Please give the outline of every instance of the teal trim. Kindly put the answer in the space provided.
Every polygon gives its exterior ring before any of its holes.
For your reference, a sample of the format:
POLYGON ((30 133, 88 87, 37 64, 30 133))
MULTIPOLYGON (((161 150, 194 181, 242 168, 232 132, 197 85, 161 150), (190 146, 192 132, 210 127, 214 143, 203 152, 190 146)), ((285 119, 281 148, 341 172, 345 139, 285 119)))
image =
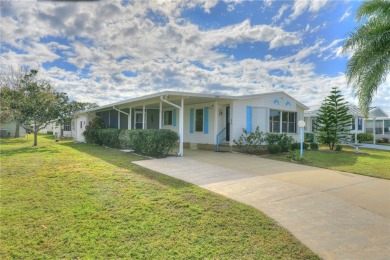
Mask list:
POLYGON ((204 129, 203 133, 206 134, 208 134, 209 124, 209 111, 208 107, 205 107, 204 110, 204 129))
POLYGON ((252 108, 251 106, 247 106, 246 109, 246 129, 248 134, 252 132, 252 108))
POLYGON ((192 107, 190 110, 190 130, 189 128, 190 133, 194 133, 194 110, 192 107))
POLYGON ((176 126, 176 109, 173 109, 172 112, 172 123, 175 128, 176 126))

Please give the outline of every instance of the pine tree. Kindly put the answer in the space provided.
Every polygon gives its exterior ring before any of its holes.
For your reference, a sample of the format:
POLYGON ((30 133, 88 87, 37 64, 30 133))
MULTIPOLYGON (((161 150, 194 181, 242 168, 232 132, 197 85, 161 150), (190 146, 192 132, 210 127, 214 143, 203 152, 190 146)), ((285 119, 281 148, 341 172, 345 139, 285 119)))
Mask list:
POLYGON ((321 143, 328 144, 330 150, 333 150, 336 143, 346 138, 350 129, 352 120, 352 116, 347 113, 349 109, 346 102, 341 94, 341 91, 334 87, 331 92, 330 96, 326 97, 319 110, 316 122, 317 127, 319 135, 318 138, 321 143))

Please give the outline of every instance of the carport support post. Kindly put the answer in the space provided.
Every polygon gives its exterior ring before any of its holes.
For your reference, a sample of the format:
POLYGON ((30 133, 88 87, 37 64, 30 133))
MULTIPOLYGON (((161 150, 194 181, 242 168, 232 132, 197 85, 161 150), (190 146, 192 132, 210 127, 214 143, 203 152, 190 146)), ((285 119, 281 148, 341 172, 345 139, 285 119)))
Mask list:
POLYGON ((374 116, 373 121, 373 143, 375 146, 376 142, 376 119, 374 116))
POLYGON ((304 157, 303 156, 303 150, 304 134, 304 128, 306 124, 303 120, 302 120, 298 122, 299 130, 300 128, 300 158, 304 157))
POLYGON ((143 122, 142 129, 146 129, 145 126, 145 105, 143 105, 142 121, 143 122))
POLYGON ((180 141, 179 146, 179 155, 182 156, 184 155, 183 147, 184 139, 184 99, 182 96, 181 100, 181 104, 179 116, 180 117, 179 132, 180 141))
POLYGON ((160 105, 159 109, 160 107, 159 112, 159 129, 162 129, 162 118, 163 114, 162 107, 162 101, 160 101, 160 105))
POLYGON ((132 113, 132 109, 130 106, 129 110, 128 121, 128 130, 131 130, 132 128, 132 123, 131 125, 132 121, 131 123, 132 113))

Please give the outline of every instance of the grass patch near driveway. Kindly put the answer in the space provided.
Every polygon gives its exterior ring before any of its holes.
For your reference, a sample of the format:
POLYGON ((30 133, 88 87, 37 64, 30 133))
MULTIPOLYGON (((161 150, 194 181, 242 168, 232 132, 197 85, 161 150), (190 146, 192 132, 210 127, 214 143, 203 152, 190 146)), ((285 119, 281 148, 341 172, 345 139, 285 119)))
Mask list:
MULTIPOLYGON (((325 147, 321 147, 319 151, 304 150, 304 164, 317 167, 341 171, 363 175, 387 179, 390 179, 390 151, 359 148, 359 154, 354 154, 354 148, 346 146, 343 146, 343 151, 339 152, 335 151, 331 151, 325 147)), ((266 158, 284 161, 290 161, 286 154, 270 156, 266 158)))
POLYGON ((53 137, 40 135, 37 147, 32 147, 32 140, 16 139, 1 139, 1 164, 0 259, 18 258, 35 259, 117 258, 150 259, 183 258, 276 259, 318 259, 318 257, 296 239, 287 231, 272 220, 253 208, 218 195, 184 182, 134 165, 130 162, 143 158, 127 153, 87 144, 79 144, 65 139, 55 144, 53 137))

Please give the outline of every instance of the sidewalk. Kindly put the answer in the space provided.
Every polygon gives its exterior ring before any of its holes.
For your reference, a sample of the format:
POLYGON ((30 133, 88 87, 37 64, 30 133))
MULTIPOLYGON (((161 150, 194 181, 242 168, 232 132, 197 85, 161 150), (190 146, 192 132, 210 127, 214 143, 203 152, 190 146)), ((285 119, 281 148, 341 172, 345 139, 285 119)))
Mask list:
POLYGON ((139 165, 194 184, 252 206, 260 210, 277 221, 321 257, 327 259, 388 259, 390 252, 390 181, 352 174, 270 160, 252 156, 228 153, 218 153, 206 151, 186 151, 186 157, 171 157, 164 159, 157 159, 134 162, 139 165))

